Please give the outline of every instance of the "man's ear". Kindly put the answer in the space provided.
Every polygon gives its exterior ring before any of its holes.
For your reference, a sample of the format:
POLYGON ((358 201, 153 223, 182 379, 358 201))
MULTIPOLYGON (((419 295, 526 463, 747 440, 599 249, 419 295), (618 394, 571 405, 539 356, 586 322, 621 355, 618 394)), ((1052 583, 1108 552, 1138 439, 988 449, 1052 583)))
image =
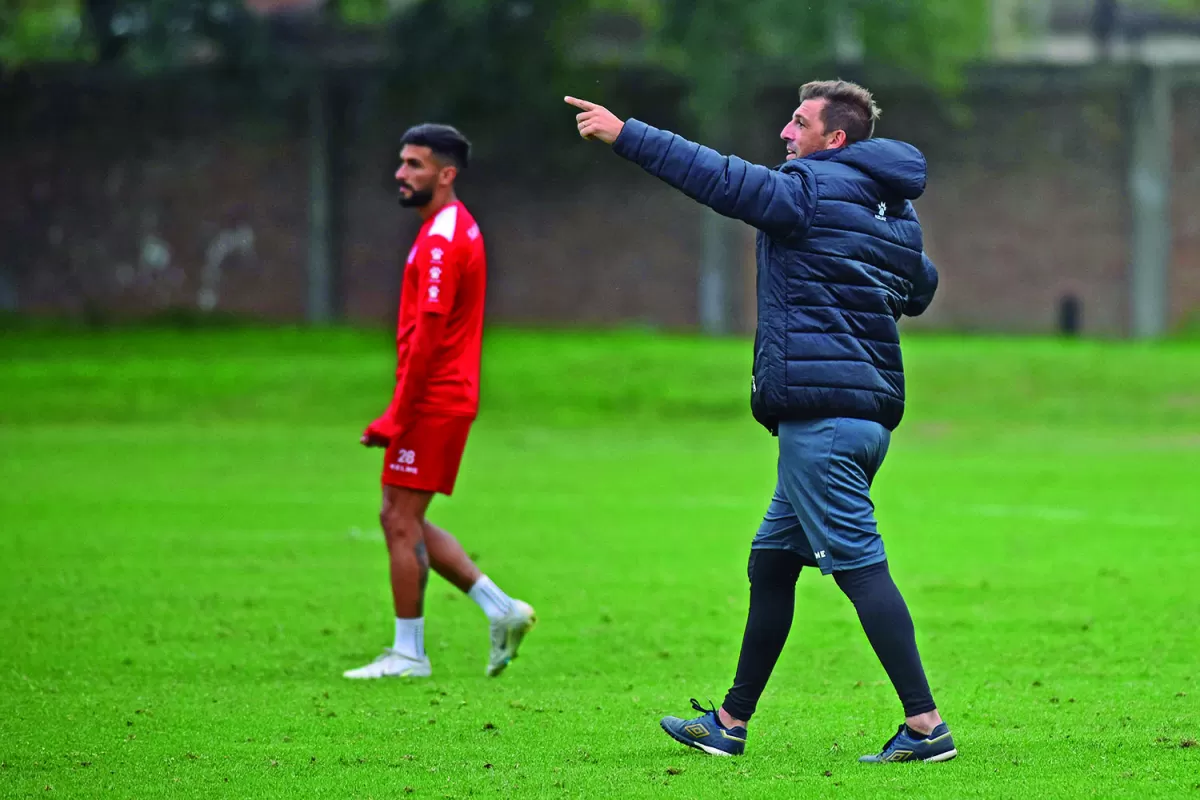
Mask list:
POLYGON ((840 148, 846 145, 847 136, 844 130, 834 131, 829 141, 829 149, 835 149, 840 148))
POLYGON ((458 167, 452 164, 442 168, 439 174, 439 183, 443 186, 450 186, 455 180, 458 173, 458 167))

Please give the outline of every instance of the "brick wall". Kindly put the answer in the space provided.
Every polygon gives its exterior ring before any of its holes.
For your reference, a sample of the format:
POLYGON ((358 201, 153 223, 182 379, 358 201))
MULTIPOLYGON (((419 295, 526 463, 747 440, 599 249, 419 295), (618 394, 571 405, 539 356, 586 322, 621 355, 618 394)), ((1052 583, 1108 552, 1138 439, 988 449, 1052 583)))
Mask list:
MULTIPOLYGON (((212 309, 282 321, 303 318, 307 248, 307 148, 303 100, 263 100, 250 88, 175 83, 155 87, 63 84, 8 88, 2 102, 16 111, 0 123, 0 269, 15 288, 18 309, 31 312, 137 316, 175 308, 212 309)), ((885 112, 878 134, 911 140, 926 152, 930 166, 929 192, 918 204, 930 253, 943 272, 942 292, 919 326, 1009 332, 1054 331, 1061 297, 1079 297, 1085 333, 1115 336, 1126 331, 1128 238, 1126 97, 1110 88, 994 80, 969 88, 955 105, 911 88, 877 91, 885 112)), ((486 124, 464 125, 479 145, 480 160, 463 179, 461 194, 479 218, 490 253, 489 315, 493 321, 532 324, 642 323, 675 328, 695 327, 701 209, 597 145, 575 139, 568 108, 560 120, 546 120, 519 132, 486 132, 486 124)), ((396 134, 416 116, 351 93, 337 142, 340 296, 350 320, 385 324, 393 317, 401 262, 416 223, 396 202, 390 180, 396 134)), ((1200 176, 1200 89, 1180 88, 1176 98, 1172 319, 1181 324, 1200 307, 1200 176)), ((794 88, 762 93, 755 116, 746 120, 736 153, 768 164, 779 161, 778 131, 795 104, 794 88)), ((694 136, 677 114, 677 95, 662 88, 625 89, 607 100, 617 109, 694 136)), ((753 261, 748 249, 740 260, 745 284, 753 261)), ((747 310, 740 327, 753 325, 747 310)))
POLYGON ((1171 308, 1172 318, 1178 323, 1200 324, 1200 87, 1192 86, 1177 91, 1175 100, 1176 124, 1174 135, 1174 167, 1172 177, 1172 214, 1174 238, 1173 242, 1171 308))

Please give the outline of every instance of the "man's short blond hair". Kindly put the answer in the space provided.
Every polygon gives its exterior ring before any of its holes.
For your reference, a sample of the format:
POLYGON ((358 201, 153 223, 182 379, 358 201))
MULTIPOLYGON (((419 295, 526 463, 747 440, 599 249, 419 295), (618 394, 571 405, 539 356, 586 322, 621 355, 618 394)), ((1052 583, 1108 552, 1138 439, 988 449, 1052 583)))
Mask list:
POLYGON ((799 90, 800 103, 810 99, 823 99, 827 101, 822 116, 826 133, 842 129, 846 135, 848 145, 871 138, 874 132, 875 123, 882 113, 869 90, 855 83, 839 80, 826 80, 806 83, 799 90))

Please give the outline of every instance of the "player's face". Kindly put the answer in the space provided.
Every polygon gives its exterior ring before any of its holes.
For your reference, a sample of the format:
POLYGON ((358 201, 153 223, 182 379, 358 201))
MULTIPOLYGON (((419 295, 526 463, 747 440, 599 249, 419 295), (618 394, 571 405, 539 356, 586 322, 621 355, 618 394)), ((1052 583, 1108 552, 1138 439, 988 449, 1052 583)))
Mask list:
POLYGON ((786 142, 787 160, 804 157, 818 151, 842 146, 845 142, 845 135, 843 131, 826 132, 823 117, 823 111, 828 101, 824 98, 811 98, 802 102, 780 134, 782 139, 786 142))
POLYGON ((422 208, 432 201, 435 191, 442 186, 448 186, 453 182, 454 168, 440 163, 428 146, 405 145, 400 154, 400 165, 395 175, 398 186, 398 197, 400 206, 422 208))

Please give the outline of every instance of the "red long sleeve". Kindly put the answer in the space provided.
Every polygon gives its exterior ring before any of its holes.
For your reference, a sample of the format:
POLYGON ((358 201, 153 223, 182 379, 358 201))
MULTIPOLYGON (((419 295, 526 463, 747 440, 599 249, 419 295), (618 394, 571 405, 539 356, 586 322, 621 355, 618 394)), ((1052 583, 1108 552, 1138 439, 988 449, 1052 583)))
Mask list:
POLYGON ((446 316, 442 313, 423 311, 418 317, 407 352, 405 364, 401 365, 403 378, 396 388, 389 414, 398 431, 412 423, 417 415, 417 404, 425 394, 430 364, 440 347, 445 328, 446 316))

